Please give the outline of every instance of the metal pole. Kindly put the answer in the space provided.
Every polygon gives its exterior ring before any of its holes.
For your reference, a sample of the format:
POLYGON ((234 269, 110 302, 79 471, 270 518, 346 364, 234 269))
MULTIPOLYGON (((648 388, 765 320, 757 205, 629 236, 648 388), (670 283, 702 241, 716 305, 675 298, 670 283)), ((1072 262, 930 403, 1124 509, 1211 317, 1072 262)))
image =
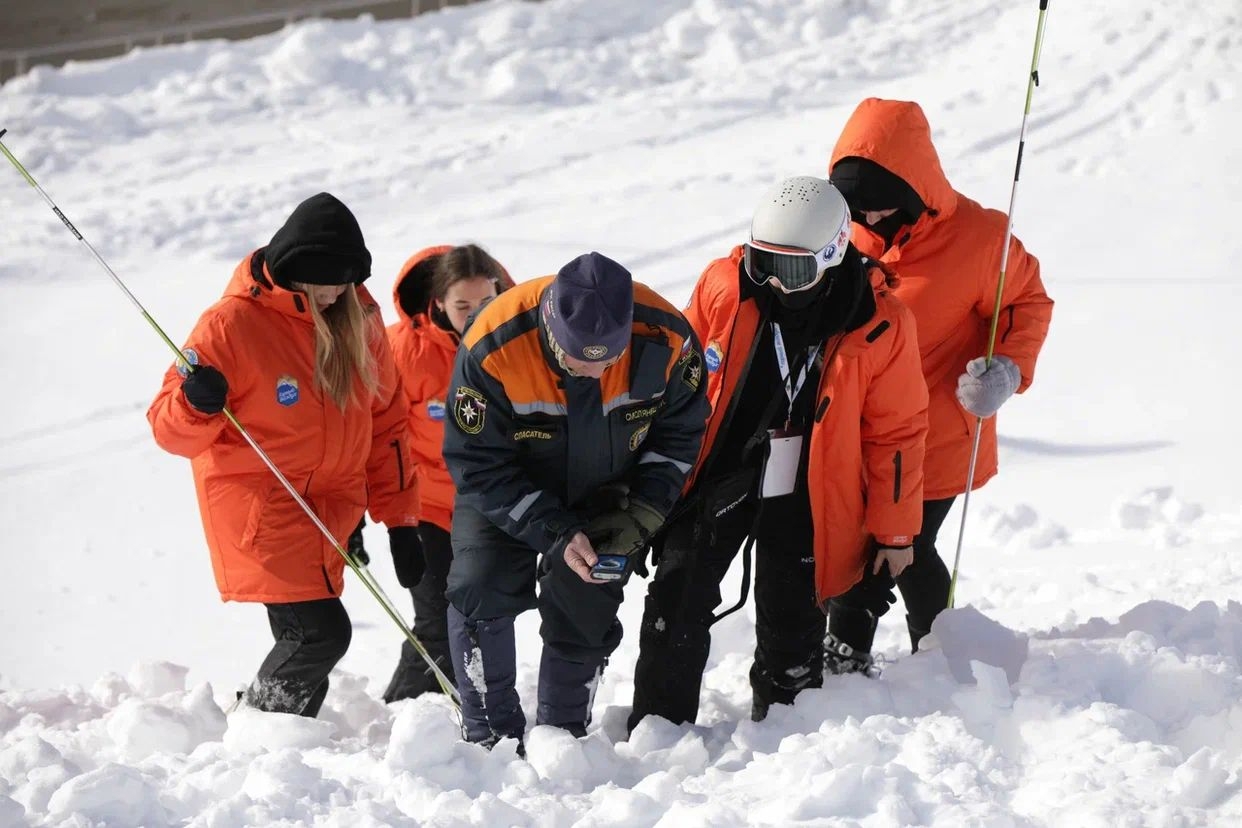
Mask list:
MULTIPOLYGON (((1018 148, 999 272, 999 278, 991 321, 985 357, 985 365, 990 365, 993 357, 1009 254, 1017 189, 1023 156, 1027 121, 1030 112, 1034 89, 1039 84, 1038 68, 1043 42, 1048 0, 1041 0, 1023 115, 1021 124, 1018 148)), ((970 496, 979 450, 983 418, 977 417, 967 474, 962 513, 948 597, 948 607, 953 608, 970 496)))

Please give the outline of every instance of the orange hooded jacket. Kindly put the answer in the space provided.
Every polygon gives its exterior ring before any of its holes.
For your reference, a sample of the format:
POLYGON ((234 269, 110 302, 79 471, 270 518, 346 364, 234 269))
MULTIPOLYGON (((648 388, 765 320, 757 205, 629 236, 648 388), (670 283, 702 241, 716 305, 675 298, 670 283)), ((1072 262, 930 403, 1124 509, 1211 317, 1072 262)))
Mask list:
MULTIPOLYGON (((921 373, 913 317, 891 293, 897 279, 876 266, 869 271, 876 304, 875 315, 858 329, 834 336, 823 350, 825 361, 817 393, 815 422, 811 429, 807 472, 813 524, 816 596, 819 603, 841 594, 862 579, 872 541, 897 546, 909 544, 921 528, 927 396, 921 373)), ((696 285, 685 314, 704 346, 711 414, 696 469, 700 469, 709 455, 732 395, 745 392, 741 376, 762 319, 754 299, 741 300, 738 278, 743 246, 736 246, 729 257, 712 261, 696 285)))
MULTIPOLYGON (((408 399, 408 422, 411 450, 416 461, 421 502, 420 519, 450 532, 455 493, 455 488, 443 458, 445 402, 459 339, 455 333, 435 323, 431 317, 431 280, 436 259, 454 248, 449 245, 438 245, 419 250, 403 264, 393 289, 393 303, 400 321, 387 327, 387 333, 398 372, 408 399), (400 295, 407 280, 417 280, 426 299, 418 303, 428 310, 412 316, 403 308, 400 295)), ((498 288, 501 292, 514 285, 506 271, 498 288)))
MULTIPOLYGON (((932 501, 964 493, 976 419, 956 399, 957 380, 970 360, 984 355, 995 304, 1007 217, 1003 212, 986 208, 952 189, 942 169, 925 115, 917 103, 870 98, 861 102, 849 119, 831 155, 829 170, 845 157, 861 157, 875 162, 910 185, 928 208, 913 226, 900 229, 891 248, 864 224, 854 223, 853 240, 860 250, 895 269, 902 278, 895 294, 907 305, 917 321, 919 346, 929 397, 925 498, 932 501)), ((1022 373, 1019 394, 1033 382, 1037 358, 1048 331, 1053 305, 1042 284, 1038 259, 1028 253, 1015 236, 1011 240, 994 353, 1010 357, 1022 373)), ((996 417, 984 419, 972 490, 981 486, 998 472, 996 417)))
MULTIPOLYGON (((374 324, 373 348, 380 382, 377 394, 342 410, 315 387, 315 338, 303 295, 272 284, 260 250, 240 262, 222 298, 200 317, 185 346, 192 362, 217 367, 229 381, 228 407, 342 545, 365 511, 389 526, 417 524, 418 496, 406 435, 405 400, 383 332, 379 309, 364 287, 356 289, 374 324)), ((343 588, 343 559, 239 433, 223 415, 204 415, 189 405, 180 387, 182 376, 175 365, 169 369, 147 415, 157 443, 171 453, 191 458, 197 496, 218 590, 223 600, 286 603, 340 596, 343 588)))

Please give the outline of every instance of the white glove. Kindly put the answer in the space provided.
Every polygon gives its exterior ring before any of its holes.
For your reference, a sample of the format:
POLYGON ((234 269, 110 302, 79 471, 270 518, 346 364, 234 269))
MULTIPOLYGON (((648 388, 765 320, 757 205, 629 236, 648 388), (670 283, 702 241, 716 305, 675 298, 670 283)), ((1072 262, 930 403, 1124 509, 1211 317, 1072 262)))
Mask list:
POLYGON ((984 356, 967 362, 966 371, 958 379, 956 396, 960 404, 968 411, 978 417, 985 418, 993 416, 1005 401, 1016 392, 1021 381, 1021 372, 1014 362, 1006 356, 993 356, 990 366, 984 356))

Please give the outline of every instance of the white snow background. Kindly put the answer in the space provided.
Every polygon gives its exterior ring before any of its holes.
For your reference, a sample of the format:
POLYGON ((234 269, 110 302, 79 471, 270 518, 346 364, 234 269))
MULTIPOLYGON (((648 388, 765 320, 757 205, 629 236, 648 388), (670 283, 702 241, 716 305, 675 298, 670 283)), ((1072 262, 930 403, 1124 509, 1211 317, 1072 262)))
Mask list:
MULTIPOLYGON (((540 727, 528 733, 529 760, 460 743, 444 701, 380 702, 401 637, 353 577, 344 595, 356 629, 319 720, 223 710, 271 646, 262 606, 220 603, 213 584, 187 463, 156 448, 143 415, 171 354, 16 170, 0 165, 0 507, 6 562, 0 610, 0 826, 442 825, 525 826, 1214 826, 1242 824, 1242 490, 1238 472, 1239 232, 1242 28, 1237 0, 1052 2, 1018 194, 1015 231, 1038 257, 1057 308, 1034 388, 1001 411, 1001 474, 970 501, 957 604, 939 620, 926 650, 910 657, 900 604, 883 620, 877 646, 890 663, 879 680, 835 676, 759 724, 748 721, 753 607, 718 625, 696 726, 649 720, 624 741, 644 581, 632 582, 622 616, 628 630, 597 695, 594 726, 583 741, 540 727)), ((829 151, 855 103, 869 95, 921 101, 952 184, 991 207, 1008 206, 1039 3, 1001 0, 499 0, 401 21, 308 22, 246 43, 200 42, 31 72, 0 87, 4 140, 178 344, 248 251, 264 243, 298 200, 327 188, 356 210, 376 261, 370 286, 391 322, 390 285, 406 255, 427 244, 479 241, 522 280, 597 248, 681 305, 705 263, 742 241, 758 194, 782 176, 825 173, 829 151)), ((532 714, 538 657, 537 616, 519 620, 520 691, 532 714)), ((410 613, 391 571, 382 527, 367 528, 376 576, 410 613)), ((941 533, 941 553, 952 562, 961 502, 941 533)))

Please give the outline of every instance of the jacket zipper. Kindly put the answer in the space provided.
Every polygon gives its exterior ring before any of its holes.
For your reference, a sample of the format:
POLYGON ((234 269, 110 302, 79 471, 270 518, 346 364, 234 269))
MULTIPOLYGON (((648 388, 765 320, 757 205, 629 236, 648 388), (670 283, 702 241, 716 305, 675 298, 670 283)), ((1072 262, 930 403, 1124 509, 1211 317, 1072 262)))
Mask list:
POLYGON ((390 444, 396 454, 399 476, 399 491, 404 491, 405 487, 405 482, 404 463, 401 451, 400 441, 395 439, 390 444))
POLYGON ((902 452, 898 449, 894 456, 894 468, 895 474, 893 496, 893 503, 900 503, 902 467, 902 452))

